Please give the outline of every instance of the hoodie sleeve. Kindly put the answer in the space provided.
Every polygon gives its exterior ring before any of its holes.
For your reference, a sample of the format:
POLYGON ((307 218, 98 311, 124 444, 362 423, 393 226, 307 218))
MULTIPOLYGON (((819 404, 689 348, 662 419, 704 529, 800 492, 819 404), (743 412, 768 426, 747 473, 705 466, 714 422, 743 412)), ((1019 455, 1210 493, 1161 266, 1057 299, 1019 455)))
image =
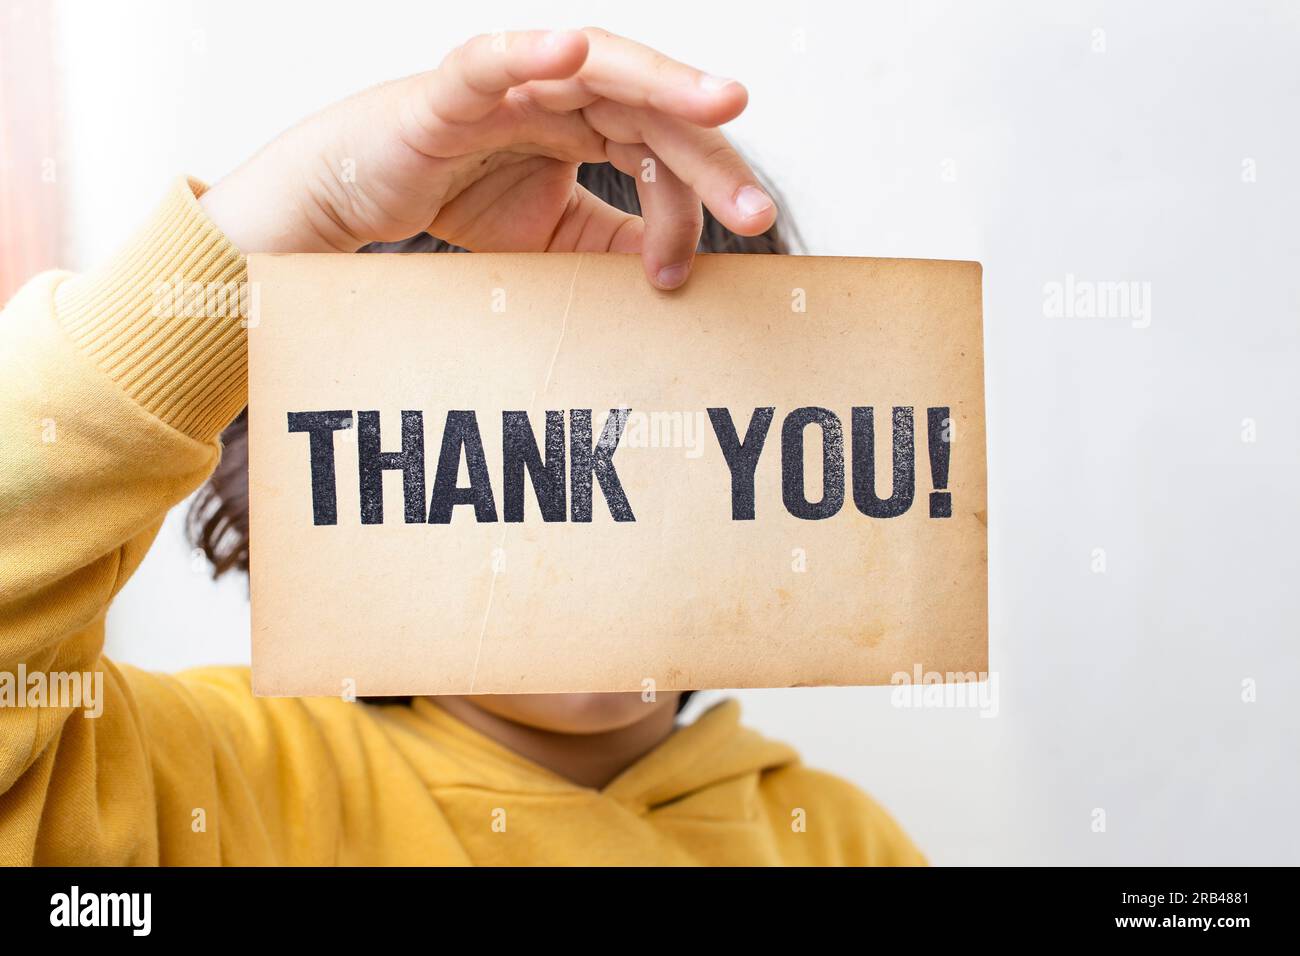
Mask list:
MULTIPOLYGON (((81 276, 50 272, 30 280, 0 312, 0 656, 0 864, 217 862, 222 855, 215 817, 222 803, 248 809, 248 825, 264 832, 251 862, 273 859, 284 829, 274 800, 264 799, 256 779, 282 751, 267 727, 278 712, 301 722, 304 707, 275 708, 241 695, 117 668, 101 657, 106 609, 144 557, 167 511, 203 482, 220 458, 219 434, 247 402, 245 327, 228 294, 245 280, 244 258, 206 217, 196 199, 197 184, 180 181, 130 244, 100 270, 81 276), (191 785, 168 801, 165 783, 183 766, 191 785), (203 847, 171 861, 160 848, 169 832, 171 845, 203 847), (196 309, 189 290, 215 291, 196 309)), ((300 727, 306 773, 328 774, 327 758, 300 727)), ((174 608, 179 640, 183 639, 184 609, 174 608)), ((314 781, 326 795, 328 779, 314 781)))

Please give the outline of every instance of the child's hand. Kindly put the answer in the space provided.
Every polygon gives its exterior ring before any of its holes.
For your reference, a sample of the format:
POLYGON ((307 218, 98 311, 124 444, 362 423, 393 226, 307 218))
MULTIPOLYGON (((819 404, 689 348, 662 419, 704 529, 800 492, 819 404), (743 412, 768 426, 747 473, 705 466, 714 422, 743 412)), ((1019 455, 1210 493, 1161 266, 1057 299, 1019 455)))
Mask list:
POLYGON ((733 232, 754 236, 771 226, 777 211, 752 172, 715 127, 742 112, 748 96, 741 84, 706 75, 633 42, 594 28, 581 31, 511 33, 477 37, 451 53, 437 70, 375 87, 324 111, 290 130, 202 197, 204 208, 243 252, 354 251, 369 241, 394 241, 425 231, 475 251, 614 251, 642 253, 646 273, 657 286, 672 289, 686 280, 701 230, 701 201, 733 232), (645 220, 617 211, 575 184, 577 163, 605 161, 636 178, 645 220))

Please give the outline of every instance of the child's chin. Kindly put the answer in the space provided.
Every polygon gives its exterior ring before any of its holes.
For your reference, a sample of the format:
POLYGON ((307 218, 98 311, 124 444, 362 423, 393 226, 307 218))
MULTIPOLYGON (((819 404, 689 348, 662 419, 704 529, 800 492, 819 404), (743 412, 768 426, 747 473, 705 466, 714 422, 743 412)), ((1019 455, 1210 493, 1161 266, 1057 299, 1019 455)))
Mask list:
POLYGON ((672 706, 676 694, 660 694, 656 702, 647 702, 636 692, 621 693, 596 693, 499 695, 471 698, 475 704, 499 716, 527 726, 556 733, 583 734, 605 733, 625 728, 643 719, 663 706, 672 706))

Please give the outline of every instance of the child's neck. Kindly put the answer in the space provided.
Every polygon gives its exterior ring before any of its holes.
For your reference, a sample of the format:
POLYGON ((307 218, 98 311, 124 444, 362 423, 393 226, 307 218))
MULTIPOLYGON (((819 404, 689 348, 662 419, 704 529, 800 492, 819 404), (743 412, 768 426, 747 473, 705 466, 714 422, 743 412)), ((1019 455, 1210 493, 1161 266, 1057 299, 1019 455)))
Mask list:
POLYGON ((619 729, 600 733, 580 734, 555 732, 515 722, 476 706, 470 698, 450 696, 430 698, 440 707, 470 727, 512 751, 579 785, 596 789, 602 789, 624 770, 661 743, 674 731, 675 707, 657 708, 642 719, 619 729))

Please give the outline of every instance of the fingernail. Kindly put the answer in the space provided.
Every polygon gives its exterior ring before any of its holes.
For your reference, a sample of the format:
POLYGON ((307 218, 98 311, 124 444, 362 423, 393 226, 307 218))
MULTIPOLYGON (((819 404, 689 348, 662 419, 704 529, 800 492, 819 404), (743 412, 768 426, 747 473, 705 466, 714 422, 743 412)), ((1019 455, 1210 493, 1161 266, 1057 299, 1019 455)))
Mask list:
POLYGON ((755 218, 772 208, 774 204, 770 197, 761 189, 755 186, 748 185, 741 188, 737 193, 734 200, 737 209, 744 218, 755 218))
POLYGON ((661 288, 674 289, 684 283, 688 275, 690 267, 688 263, 679 263, 661 268, 656 275, 656 282, 661 288))
POLYGON ((699 79, 699 86, 706 92, 712 93, 720 90, 727 86, 736 82, 733 79, 706 74, 702 74, 699 79))

